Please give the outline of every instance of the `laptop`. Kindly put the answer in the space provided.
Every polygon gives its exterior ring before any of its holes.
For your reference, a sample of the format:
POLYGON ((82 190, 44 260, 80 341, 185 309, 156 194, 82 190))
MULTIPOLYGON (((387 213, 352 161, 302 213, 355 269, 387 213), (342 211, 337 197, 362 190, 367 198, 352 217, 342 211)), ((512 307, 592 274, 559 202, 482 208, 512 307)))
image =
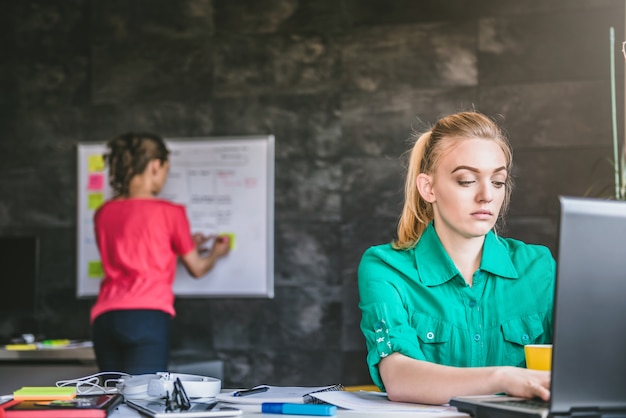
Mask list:
POLYGON ((560 216, 553 328, 553 345, 551 379, 551 400, 546 402, 503 395, 454 397, 450 401, 450 405, 477 418, 496 418, 531 417, 535 418, 609 415, 626 417, 626 302, 626 202, 588 198, 560 197, 560 216))

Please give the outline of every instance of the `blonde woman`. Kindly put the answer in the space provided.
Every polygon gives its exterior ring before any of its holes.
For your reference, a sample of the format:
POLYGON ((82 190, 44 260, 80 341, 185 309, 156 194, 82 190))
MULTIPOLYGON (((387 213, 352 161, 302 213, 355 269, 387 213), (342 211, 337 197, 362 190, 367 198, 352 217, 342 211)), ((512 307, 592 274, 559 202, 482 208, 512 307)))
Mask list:
POLYGON ((506 211, 511 191, 512 152, 507 140, 500 128, 489 118, 477 112, 462 112, 442 118, 428 131, 418 137, 411 151, 405 187, 405 200, 396 238, 392 243, 371 247, 363 255, 358 272, 362 331, 366 339, 368 352, 367 360, 373 381, 395 401, 441 404, 458 395, 480 395, 504 392, 512 395, 549 399, 550 372, 526 370, 523 347, 526 343, 551 343, 555 262, 549 250, 545 247, 498 236, 494 230, 497 220, 506 211))

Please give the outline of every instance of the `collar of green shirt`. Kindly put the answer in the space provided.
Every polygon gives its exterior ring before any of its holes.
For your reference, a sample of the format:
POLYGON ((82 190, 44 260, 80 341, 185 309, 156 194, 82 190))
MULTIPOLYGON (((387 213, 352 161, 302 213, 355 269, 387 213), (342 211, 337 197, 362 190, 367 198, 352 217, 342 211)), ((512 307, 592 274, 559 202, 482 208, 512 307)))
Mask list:
MULTIPOLYGON (((441 243, 431 221, 415 247, 415 258, 418 274, 421 282, 428 286, 434 286, 442 284, 456 276, 459 272, 441 243)), ((520 278, 513 264, 506 244, 499 239, 494 232, 490 231, 485 238, 480 270, 486 271, 497 276, 513 279, 520 278)))

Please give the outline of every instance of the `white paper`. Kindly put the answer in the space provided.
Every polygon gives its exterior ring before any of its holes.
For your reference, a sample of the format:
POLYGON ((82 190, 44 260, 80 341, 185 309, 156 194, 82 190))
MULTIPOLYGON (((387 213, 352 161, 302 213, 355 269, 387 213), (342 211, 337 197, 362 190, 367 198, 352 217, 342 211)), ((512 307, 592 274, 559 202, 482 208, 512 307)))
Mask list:
POLYGON ((342 408, 367 412, 438 412, 454 411, 457 409, 451 407, 399 402, 393 402, 388 399, 385 393, 362 391, 356 392, 338 391, 332 392, 321 392, 310 395, 323 401, 342 408))

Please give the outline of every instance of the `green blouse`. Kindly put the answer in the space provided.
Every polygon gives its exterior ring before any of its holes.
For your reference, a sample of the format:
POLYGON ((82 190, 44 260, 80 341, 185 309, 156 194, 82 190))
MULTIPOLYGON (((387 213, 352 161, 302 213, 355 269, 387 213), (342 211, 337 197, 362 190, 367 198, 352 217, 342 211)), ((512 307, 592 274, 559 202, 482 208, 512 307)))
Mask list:
POLYGON ((472 287, 468 286, 443 247, 431 222, 415 247, 407 250, 395 250, 388 244, 371 247, 363 255, 358 271, 358 279, 360 298, 359 306, 362 312, 361 329, 365 337, 368 352, 367 360, 373 382, 384 391, 378 368, 380 359, 397 352, 409 357, 449 366, 472 367, 505 365, 525 367, 523 345, 535 343, 550 343, 552 338, 552 318, 556 263, 548 248, 498 236, 491 232, 486 235, 480 267, 474 274, 472 287))

